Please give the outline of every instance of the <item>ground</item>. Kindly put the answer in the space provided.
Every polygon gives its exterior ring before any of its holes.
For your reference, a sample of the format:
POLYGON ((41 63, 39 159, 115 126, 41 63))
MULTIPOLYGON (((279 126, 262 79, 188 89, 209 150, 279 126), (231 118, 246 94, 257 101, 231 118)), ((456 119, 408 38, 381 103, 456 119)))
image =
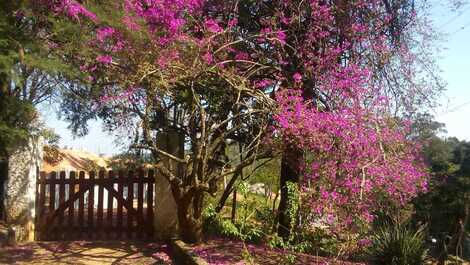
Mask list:
POLYGON ((249 264, 270 265, 291 264, 302 265, 306 264, 317 265, 364 265, 364 263, 356 263, 344 261, 332 258, 328 258, 304 254, 294 253, 280 249, 272 249, 266 246, 261 245, 247 244, 246 245, 239 241, 230 240, 218 238, 214 238, 205 241, 204 243, 197 246, 192 246, 195 253, 199 256, 207 261, 211 265, 244 265, 249 264), (251 261, 251 263, 246 261, 251 261))
POLYGON ((16 247, 7 247, 0 249, 0 264, 10 264, 65 265, 89 265, 122 264, 131 264, 135 265, 142 264, 173 264, 170 259, 169 254, 170 254, 168 246, 162 244, 138 242, 121 242, 117 241, 111 242, 97 242, 75 241, 73 242, 38 242, 23 244, 16 247))
MULTIPOLYGON (((110 241, 106 242, 71 241, 67 242, 37 242, 24 244, 14 247, 7 247, 0 249, 0 264, 16 264, 21 265, 25 264, 48 265, 93 265, 116 264, 130 264, 135 265, 142 264, 167 265, 174 264, 170 258, 171 253, 167 245, 155 243, 110 241)), ((243 265, 250 264, 249 260, 255 264, 272 265, 287 264, 288 252, 250 244, 246 245, 249 255, 242 254, 246 252, 242 242, 223 239, 211 239, 198 246, 193 246, 194 252, 204 259, 211 265, 243 265)), ((293 264, 332 265, 342 264, 347 265, 360 265, 360 263, 354 263, 303 254, 295 254, 296 258, 293 264)))

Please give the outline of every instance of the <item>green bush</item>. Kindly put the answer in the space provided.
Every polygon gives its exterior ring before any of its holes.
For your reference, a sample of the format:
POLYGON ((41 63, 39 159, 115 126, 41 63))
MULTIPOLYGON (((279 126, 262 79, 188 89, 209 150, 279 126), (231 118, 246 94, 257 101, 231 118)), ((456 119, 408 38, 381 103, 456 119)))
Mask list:
POLYGON ((372 243, 369 249, 369 253, 375 264, 392 265, 418 265, 423 264, 427 251, 425 243, 425 235, 423 227, 421 227, 416 230, 411 229, 408 225, 394 224, 396 225, 390 225, 379 228, 372 238, 372 243))
POLYGON ((203 217, 204 221, 203 226, 204 232, 209 235, 214 235, 221 236, 229 238, 236 239, 248 242, 258 243, 265 235, 264 231, 256 224, 248 222, 242 222, 238 221, 234 223, 229 219, 227 219, 216 213, 212 204, 207 206, 203 213, 203 217))
POLYGON ((203 210, 203 229, 206 234, 213 235, 223 236, 236 239, 240 237, 240 233, 237 228, 230 220, 226 220, 221 217, 215 210, 212 204, 210 204, 203 210))

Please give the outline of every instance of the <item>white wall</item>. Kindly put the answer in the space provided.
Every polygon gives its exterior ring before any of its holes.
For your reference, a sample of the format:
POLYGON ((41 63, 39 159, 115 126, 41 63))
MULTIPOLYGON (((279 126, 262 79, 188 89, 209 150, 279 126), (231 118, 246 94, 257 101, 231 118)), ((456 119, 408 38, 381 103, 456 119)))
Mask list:
POLYGON ((14 226, 17 231, 17 236, 19 241, 28 240, 34 240, 34 234, 35 198, 37 173, 42 163, 42 138, 38 137, 32 137, 26 145, 19 148, 12 154, 9 160, 8 171, 8 177, 5 183, 5 189, 6 193, 5 200, 5 210, 7 223, 14 226))

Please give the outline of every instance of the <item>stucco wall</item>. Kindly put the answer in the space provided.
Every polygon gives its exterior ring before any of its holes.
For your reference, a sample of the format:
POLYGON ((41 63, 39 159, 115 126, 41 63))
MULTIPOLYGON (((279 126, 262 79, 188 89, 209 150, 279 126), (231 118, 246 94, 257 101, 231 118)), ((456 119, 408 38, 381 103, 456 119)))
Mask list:
MULTIPOLYGON (((155 183, 155 191, 154 224, 155 232, 157 239, 166 240, 175 237, 177 234, 177 206, 171 191, 170 184, 164 176, 157 173, 155 183)), ((158 136, 158 143, 159 147, 171 154, 181 157, 184 157, 184 147, 183 138, 176 133, 169 130, 168 132, 162 133, 158 136)), ((182 174, 182 167, 168 158, 163 158, 162 161, 169 170, 178 175, 182 174)))
POLYGON ((36 187, 36 177, 42 161, 42 140, 36 137, 30 139, 29 143, 13 153, 9 160, 8 178, 5 183, 5 189, 6 193, 5 200, 5 210, 7 223, 15 228, 18 241, 34 240, 35 197, 36 187))

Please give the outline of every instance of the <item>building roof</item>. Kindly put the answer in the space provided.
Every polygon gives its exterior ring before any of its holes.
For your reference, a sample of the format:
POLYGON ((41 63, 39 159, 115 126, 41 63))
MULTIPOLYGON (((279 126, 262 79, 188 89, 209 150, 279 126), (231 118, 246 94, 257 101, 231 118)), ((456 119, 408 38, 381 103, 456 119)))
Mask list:
POLYGON ((94 170, 102 168, 108 169, 110 166, 111 158, 107 157, 100 156, 96 154, 81 150, 61 149, 57 149, 60 157, 59 161, 55 163, 50 162, 45 159, 43 161, 41 171, 49 172, 54 171, 87 171, 94 170))

